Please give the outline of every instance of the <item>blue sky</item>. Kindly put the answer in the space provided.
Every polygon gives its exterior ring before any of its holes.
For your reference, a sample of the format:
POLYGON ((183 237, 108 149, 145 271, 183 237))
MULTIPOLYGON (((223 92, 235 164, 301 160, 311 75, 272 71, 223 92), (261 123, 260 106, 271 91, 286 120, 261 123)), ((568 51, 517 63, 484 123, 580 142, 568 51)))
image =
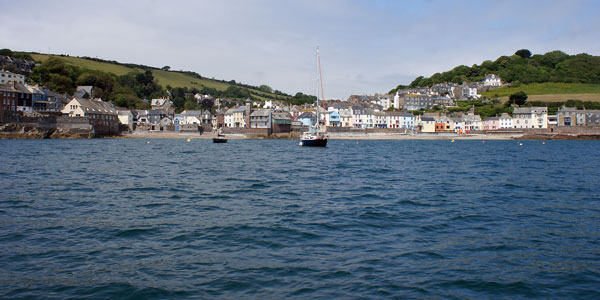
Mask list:
POLYGON ((161 67, 168 64, 172 69, 194 71, 205 76, 257 85, 265 84, 290 94, 298 92, 315 94, 315 46, 320 45, 325 97, 345 99, 352 94, 370 94, 386 92, 400 84, 407 84, 420 75, 426 76, 462 65, 480 64, 484 60, 494 60, 502 55, 510 55, 519 49, 526 48, 537 54, 560 49, 570 54, 585 53, 600 56, 600 1, 383 1, 347 1, 335 0, 315 1, 235 0, 213 1, 86 1, 22 1, 0 0, 0 18, 3 24, 0 28, 0 47, 15 50, 97 57, 105 59, 161 67))

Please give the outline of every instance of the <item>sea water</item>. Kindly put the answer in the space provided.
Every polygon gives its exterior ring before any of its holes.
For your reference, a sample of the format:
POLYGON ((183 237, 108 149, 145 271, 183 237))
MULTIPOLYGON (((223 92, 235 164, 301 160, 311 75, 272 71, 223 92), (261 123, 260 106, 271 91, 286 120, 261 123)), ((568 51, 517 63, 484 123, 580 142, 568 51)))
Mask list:
POLYGON ((0 140, 0 298, 174 298, 275 299, 398 298, 549 299, 600 298, 600 141, 589 141, 483 141, 411 140, 375 141, 331 140, 327 148, 304 148, 294 140, 231 140, 225 144, 214 144, 209 140, 163 139, 96 139, 88 140, 0 140))

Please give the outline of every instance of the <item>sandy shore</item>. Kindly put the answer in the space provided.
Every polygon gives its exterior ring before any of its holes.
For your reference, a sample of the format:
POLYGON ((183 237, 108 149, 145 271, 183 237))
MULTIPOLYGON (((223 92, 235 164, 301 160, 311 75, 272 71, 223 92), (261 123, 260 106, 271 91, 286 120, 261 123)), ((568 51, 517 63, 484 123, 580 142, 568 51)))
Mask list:
MULTIPOLYGON (((491 135, 479 134, 460 135, 456 134, 428 134, 410 135, 387 133, 371 133, 367 134, 345 133, 330 133, 330 139, 335 140, 450 140, 454 139, 459 140, 507 140, 520 138, 523 134, 489 134, 491 135)), ((131 134, 124 134, 122 138, 150 139, 154 138, 181 139, 208 139, 213 138, 211 134, 184 133, 164 132, 135 132, 131 134)), ((257 139, 256 137, 248 136, 241 134, 226 134, 227 139, 257 139)))

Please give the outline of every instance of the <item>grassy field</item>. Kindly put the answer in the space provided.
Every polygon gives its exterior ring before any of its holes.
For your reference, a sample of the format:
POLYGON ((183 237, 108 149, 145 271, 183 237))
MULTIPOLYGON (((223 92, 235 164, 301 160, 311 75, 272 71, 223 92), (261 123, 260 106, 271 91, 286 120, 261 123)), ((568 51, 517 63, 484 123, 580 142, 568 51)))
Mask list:
MULTIPOLYGON (((97 70, 108 73, 112 73, 116 75, 123 75, 130 72, 135 71, 140 71, 137 69, 131 68, 115 64, 94 61, 75 57, 59 56, 54 56, 59 58, 65 62, 66 64, 89 69, 93 70, 97 70)), ((34 60, 43 62, 52 56, 51 55, 39 54, 31 54, 34 60)))
MULTIPOLYGON (((584 101, 600 102, 600 93, 580 93, 578 94, 556 94, 534 95, 528 95, 527 101, 532 101, 553 102, 565 102, 569 100, 579 100, 584 101)), ((499 98, 503 103, 509 100, 509 96, 505 96, 499 98)))
POLYGON ((506 87, 493 90, 481 93, 488 98, 507 97, 517 92, 522 91, 526 93, 530 98, 534 95, 560 95, 558 94, 569 95, 596 94, 596 99, 600 93, 600 84, 565 83, 536 83, 532 84, 523 84, 517 87, 506 87))
MULTIPOLYGON (((164 88, 168 85, 172 87, 184 87, 200 89, 203 87, 214 88, 220 91, 226 90, 231 84, 204 78, 200 79, 181 73, 153 69, 152 72, 159 84, 164 88)), ((62 60, 68 65, 100 71, 117 75, 123 75, 132 72, 141 72, 142 70, 138 68, 133 68, 107 62, 100 62, 82 58, 65 56, 53 56, 62 60)), ((250 89, 251 93, 258 98, 262 100, 275 99, 279 96, 261 91, 250 89)), ((35 61, 43 62, 53 55, 39 54, 31 54, 35 61)))

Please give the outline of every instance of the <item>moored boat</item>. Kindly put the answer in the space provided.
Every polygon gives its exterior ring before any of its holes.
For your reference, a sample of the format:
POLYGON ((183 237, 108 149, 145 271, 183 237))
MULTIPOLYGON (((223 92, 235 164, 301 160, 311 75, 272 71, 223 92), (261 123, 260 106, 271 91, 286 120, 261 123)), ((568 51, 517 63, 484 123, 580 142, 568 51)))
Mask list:
MULTIPOLYGON (((311 124, 308 131, 304 132, 301 137, 300 144, 301 146, 314 147, 326 147, 329 137, 325 123, 321 121, 320 115, 319 104, 319 96, 317 91, 316 116, 316 124, 311 124)), ((324 95, 322 81, 320 61, 319 50, 317 46, 317 64, 319 76, 319 82, 321 90, 321 96, 324 101, 324 95)))

